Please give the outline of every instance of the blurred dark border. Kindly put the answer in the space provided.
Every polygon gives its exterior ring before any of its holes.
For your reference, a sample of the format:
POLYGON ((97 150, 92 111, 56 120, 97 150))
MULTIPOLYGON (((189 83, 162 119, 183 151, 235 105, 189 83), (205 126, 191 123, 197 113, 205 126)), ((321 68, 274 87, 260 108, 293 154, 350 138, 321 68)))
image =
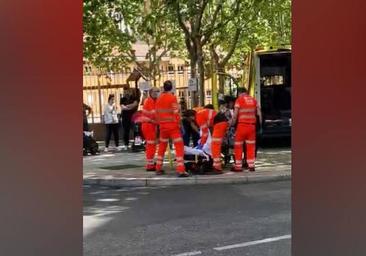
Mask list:
POLYGON ((81 149, 82 111, 82 1, 69 0, 61 1, 20 0, 20 1, 2 1, 0 5, 1 30, 0 65, 0 144, 0 200, 1 204, 0 217, 1 222, 0 235, 0 255, 5 256, 31 255, 38 256, 82 256, 82 154, 81 149))
POLYGON ((366 109, 365 102, 366 88, 363 79, 366 68, 366 20, 365 16, 366 2, 361 0, 339 1, 325 1, 293 0, 293 7, 293 120, 292 147, 293 151, 292 218, 293 222, 292 255, 297 256, 301 255, 310 256, 366 255, 365 237, 366 223, 365 185, 366 173, 365 153, 366 149, 366 109))
MULTIPOLYGON (((22 1, 2 2, 0 7, 1 55, 0 132, 1 204, 0 255, 75 256, 82 255, 82 163, 81 149, 82 55, 82 1, 22 1)), ((365 238, 366 195, 365 176, 366 117, 364 76, 366 65, 365 31, 366 23, 364 13, 366 2, 361 0, 339 1, 325 1, 293 0, 293 138, 292 142, 293 154, 293 255, 366 255, 365 238)))

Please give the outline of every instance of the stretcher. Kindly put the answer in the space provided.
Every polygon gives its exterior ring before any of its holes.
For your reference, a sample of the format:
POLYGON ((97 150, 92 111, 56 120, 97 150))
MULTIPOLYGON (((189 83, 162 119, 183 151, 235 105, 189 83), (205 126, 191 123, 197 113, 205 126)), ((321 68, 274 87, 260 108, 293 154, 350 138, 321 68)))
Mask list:
POLYGON ((209 134, 206 143, 204 144, 202 148, 192 147, 184 146, 184 163, 187 171, 193 174, 205 174, 211 171, 213 162, 211 155, 211 136, 209 132, 209 134))

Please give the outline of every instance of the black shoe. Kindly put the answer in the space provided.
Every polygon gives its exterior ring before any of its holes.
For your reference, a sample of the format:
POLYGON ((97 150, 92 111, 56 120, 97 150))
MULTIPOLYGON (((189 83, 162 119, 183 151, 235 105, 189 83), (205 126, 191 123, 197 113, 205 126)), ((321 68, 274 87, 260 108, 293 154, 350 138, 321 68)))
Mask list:
POLYGON ((177 176, 180 177, 189 177, 190 176, 189 173, 188 174, 185 170, 184 172, 181 172, 177 173, 177 176))
POLYGON ((155 172, 155 170, 156 172, 155 167, 151 168, 147 168, 146 171, 147 172, 155 172))
POLYGON ((154 173, 156 173, 156 175, 164 175, 165 173, 166 172, 162 170, 158 170, 154 173))
POLYGON ((250 172, 255 172, 255 168, 253 167, 252 167, 247 170, 250 172))

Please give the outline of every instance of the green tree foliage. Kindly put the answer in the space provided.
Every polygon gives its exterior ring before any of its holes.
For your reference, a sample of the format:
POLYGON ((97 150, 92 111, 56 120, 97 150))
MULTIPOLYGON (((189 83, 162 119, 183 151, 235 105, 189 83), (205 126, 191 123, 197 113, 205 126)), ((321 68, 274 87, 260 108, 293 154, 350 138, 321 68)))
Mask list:
MULTIPOLYGON (((291 41, 291 0, 285 0, 127 0, 84 0, 83 26, 84 38, 84 57, 96 66, 105 71, 116 70, 123 66, 133 62, 140 68, 147 78, 155 81, 160 73, 160 61, 167 53, 171 56, 189 57, 192 77, 199 77, 201 105, 203 102, 205 73, 209 74, 207 67, 213 67, 216 71, 225 72, 228 66, 235 66, 241 69, 245 68, 244 64, 248 65, 245 60, 250 60, 251 53, 257 46, 271 46, 288 45, 291 41), (148 49, 144 63, 138 60, 133 49, 133 44, 140 41, 147 43, 148 49)), ((222 90, 222 80, 219 86, 222 90)), ((198 103, 196 99, 194 106, 198 103)))
MULTIPOLYGON (((227 66, 234 66, 245 72, 250 63, 252 51, 257 47, 266 47, 271 46, 276 47, 280 45, 289 45, 291 40, 291 1, 287 0, 244 0, 238 1, 232 0, 228 5, 223 7, 223 13, 226 14, 223 18, 227 21, 225 25, 215 32, 209 45, 209 50, 205 51, 210 53, 212 63, 218 72, 224 73, 227 66)), ((223 92, 223 77, 219 76, 219 91, 223 92)))
MULTIPOLYGON (((199 75, 199 88, 200 104, 203 105, 205 92, 204 85, 205 74, 204 61, 204 46, 209 43, 213 34, 221 25, 219 17, 222 10, 224 1, 220 0, 166 0, 167 5, 175 17, 184 35, 186 49, 189 55, 191 70, 191 77, 197 77, 197 71, 199 75)), ((193 105, 197 106, 197 93, 193 97, 193 105)))
POLYGON ((97 67, 105 71, 115 70, 129 63, 131 60, 126 53, 130 52, 132 48, 130 45, 136 41, 130 29, 129 28, 134 26, 135 19, 138 15, 142 1, 127 1, 124 3, 120 0, 111 1, 107 0, 84 0, 83 5, 83 39, 84 43, 83 52, 85 58, 97 67))
POLYGON ((84 40, 84 57, 94 65, 105 71, 116 70, 132 62, 136 64, 148 79, 155 81, 156 77, 160 74, 160 65, 161 58, 169 52, 177 51, 182 45, 182 37, 177 24, 165 7, 164 2, 160 0, 151 0, 147 1, 141 0, 84 0, 83 24, 84 40), (136 56, 133 48, 133 44, 140 41, 147 44, 148 48, 147 56, 136 56), (143 57, 147 59, 147 64, 138 60, 138 57, 143 57))
POLYGON ((146 6, 142 16, 137 21, 135 24, 135 32, 137 40, 142 41, 148 45, 148 51, 145 57, 148 59, 148 64, 143 67, 137 62, 147 75, 154 83, 156 86, 156 80, 160 73, 160 65, 161 59, 169 53, 172 57, 177 52, 182 50, 184 44, 182 35, 176 22, 175 18, 167 9, 163 1, 159 0, 150 0, 145 2, 146 6))

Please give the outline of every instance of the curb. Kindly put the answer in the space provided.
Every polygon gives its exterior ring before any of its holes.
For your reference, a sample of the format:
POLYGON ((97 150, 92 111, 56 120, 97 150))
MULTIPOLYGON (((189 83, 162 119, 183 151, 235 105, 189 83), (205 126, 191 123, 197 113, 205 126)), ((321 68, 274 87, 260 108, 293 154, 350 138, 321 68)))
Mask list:
POLYGON ((150 178, 112 178, 108 179, 98 178, 87 178, 83 179, 83 185, 97 185, 111 187, 148 187, 167 186, 190 185, 217 184, 242 184, 261 183, 270 182, 291 180, 291 173, 290 171, 287 173, 276 174, 270 175, 264 175, 258 174, 232 177, 212 176, 208 177, 200 176, 196 176, 185 178, 180 178, 172 177, 162 178, 158 177, 150 178))

